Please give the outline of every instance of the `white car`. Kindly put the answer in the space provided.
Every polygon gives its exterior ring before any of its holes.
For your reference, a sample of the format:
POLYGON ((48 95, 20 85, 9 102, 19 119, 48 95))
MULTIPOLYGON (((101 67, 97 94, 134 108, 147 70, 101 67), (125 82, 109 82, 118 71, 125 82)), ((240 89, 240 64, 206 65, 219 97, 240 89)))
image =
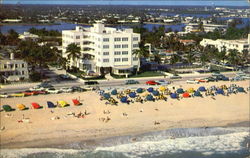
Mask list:
POLYGON ((11 97, 6 93, 2 93, 4 94, 0 94, 0 98, 6 98, 11 97))
POLYGON ((63 87, 59 90, 64 93, 69 93, 73 91, 71 88, 65 87, 63 87))
POLYGON ((61 92, 61 91, 54 88, 49 88, 45 90, 47 92, 51 94, 57 94, 61 92))
POLYGON ((199 84, 199 81, 195 80, 187 80, 186 83, 191 84, 199 84))
POLYGON ((170 81, 164 80, 157 80, 156 82, 160 84, 161 85, 167 85, 171 83, 170 81))
POLYGON ((41 91, 45 90, 45 88, 38 85, 36 86, 35 86, 31 88, 28 89, 31 91, 41 91))

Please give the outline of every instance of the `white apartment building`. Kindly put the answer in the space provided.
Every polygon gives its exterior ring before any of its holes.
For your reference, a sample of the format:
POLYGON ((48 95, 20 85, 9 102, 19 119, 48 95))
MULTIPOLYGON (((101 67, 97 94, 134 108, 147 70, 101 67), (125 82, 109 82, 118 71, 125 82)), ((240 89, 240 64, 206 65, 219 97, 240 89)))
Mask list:
MULTIPOLYGON (((217 29, 220 31, 226 31, 227 27, 227 25, 223 25, 211 24, 207 24, 205 23, 203 24, 204 32, 212 32, 217 29)), ((197 23, 192 23, 188 24, 185 28, 185 32, 191 33, 192 32, 200 32, 199 28, 199 24, 197 23)))
POLYGON ((244 50, 249 50, 250 45, 250 41, 246 39, 238 40, 227 40, 219 39, 215 40, 207 39, 203 39, 200 43, 200 45, 204 46, 204 47, 208 45, 212 45, 216 47, 219 51, 222 51, 224 47, 225 48, 227 52, 230 49, 234 49, 238 50, 241 54, 243 51, 244 50))
POLYGON ((29 32, 24 32, 23 34, 19 34, 19 39, 24 40, 28 39, 32 39, 35 40, 39 38, 39 36, 34 34, 32 34, 29 32))
POLYGON ((140 40, 140 34, 133 33, 133 29, 128 28, 120 30, 115 28, 107 27, 100 23, 96 23, 93 27, 85 28, 77 26, 75 30, 68 30, 62 31, 62 43, 63 57, 67 57, 66 49, 69 44, 74 43, 80 46, 82 55, 81 58, 77 59, 76 64, 71 61, 70 66, 75 65, 81 70, 91 70, 100 73, 102 72, 107 73, 111 72, 115 74, 122 75, 127 75, 131 73, 133 69, 137 68, 139 59, 133 54, 133 50, 139 49, 138 44, 140 40))
POLYGON ((18 81, 22 79, 28 79, 29 77, 28 69, 28 65, 25 61, 16 59, 14 59, 14 54, 11 54, 10 59, 6 59, 0 60, 0 75, 4 77, 5 80, 10 81, 18 81))

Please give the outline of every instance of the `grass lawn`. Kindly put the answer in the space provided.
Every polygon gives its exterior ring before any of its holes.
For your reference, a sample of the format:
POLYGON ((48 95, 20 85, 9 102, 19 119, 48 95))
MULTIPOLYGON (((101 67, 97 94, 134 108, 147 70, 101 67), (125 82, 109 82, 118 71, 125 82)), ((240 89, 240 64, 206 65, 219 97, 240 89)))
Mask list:
POLYGON ((145 77, 153 77, 157 76, 161 76, 165 75, 160 72, 152 71, 145 71, 147 72, 143 72, 139 74, 130 76, 128 77, 130 78, 145 77))

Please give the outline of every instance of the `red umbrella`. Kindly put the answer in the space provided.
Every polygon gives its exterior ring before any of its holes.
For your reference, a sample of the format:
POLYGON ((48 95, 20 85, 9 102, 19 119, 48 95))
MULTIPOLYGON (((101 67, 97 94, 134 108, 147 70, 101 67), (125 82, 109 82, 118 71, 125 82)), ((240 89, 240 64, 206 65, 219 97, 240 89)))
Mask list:
POLYGON ((184 92, 186 93, 183 93, 183 97, 186 98, 190 97, 189 93, 188 92, 184 92))
POLYGON ((78 101, 80 100, 74 99, 72 99, 72 103, 73 101, 74 105, 77 105, 75 106, 82 104, 78 101))
POLYGON ((39 109, 43 107, 38 104, 39 103, 34 102, 32 103, 31 103, 33 108, 35 109, 39 109))

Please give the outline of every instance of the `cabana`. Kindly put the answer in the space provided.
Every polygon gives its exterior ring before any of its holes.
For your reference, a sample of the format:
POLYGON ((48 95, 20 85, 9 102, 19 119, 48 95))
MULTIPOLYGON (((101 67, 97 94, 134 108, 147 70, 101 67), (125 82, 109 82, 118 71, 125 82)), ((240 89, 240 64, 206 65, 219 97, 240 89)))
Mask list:
POLYGON ((25 105, 23 104, 18 104, 16 105, 19 110, 23 110, 27 109, 25 105))
POLYGON ((5 112, 8 112, 16 110, 14 109, 9 105, 3 105, 2 107, 5 112))
POLYGON ((58 101, 58 103, 60 107, 64 107, 68 105, 70 105, 65 101, 58 101))
POLYGON ((242 87, 238 87, 237 90, 239 92, 245 92, 244 88, 242 87))
POLYGON ((172 99, 175 99, 179 97, 177 93, 171 93, 170 96, 172 99))
POLYGON ((194 93, 195 92, 194 88, 190 88, 186 91, 189 93, 194 93))
POLYGON ((129 97, 134 98, 136 97, 136 93, 135 92, 131 92, 130 94, 129 92, 129 97))
POLYGON ((218 94, 224 94, 224 93, 223 89, 219 89, 215 92, 218 94))
POLYGON ((139 88, 135 91, 138 93, 142 93, 143 91, 143 89, 141 88, 139 88))
POLYGON ((47 102, 48 108, 55 108, 57 106, 53 104, 55 103, 48 101, 47 102))
POLYGON ((182 94, 184 98, 189 98, 190 96, 188 92, 186 92, 182 94))
POLYGON ((176 92, 179 94, 185 93, 183 92, 185 91, 181 88, 179 88, 179 90, 178 88, 176 92))
POLYGON ((115 89, 111 91, 112 96, 113 95, 117 95, 117 89, 115 89))
POLYGON ((151 93, 152 92, 155 90, 151 87, 150 87, 146 90, 151 93))
POLYGON ((203 95, 199 92, 201 91, 196 91, 194 94, 194 96, 197 96, 201 97, 203 95))
POLYGON ((146 99, 149 101, 153 101, 154 99, 154 97, 153 96, 149 94, 150 95, 147 95, 146 99))
POLYGON ((38 104, 39 103, 34 102, 32 103, 31 104, 34 109, 39 109, 43 107, 38 104))
POLYGON ((203 86, 202 86, 198 88, 199 91, 204 92, 206 91, 206 88, 203 86))
POLYGON ((160 92, 159 94, 159 91, 156 90, 151 93, 155 96, 159 96, 160 92))
POLYGON ((81 105, 80 101, 77 99, 72 99, 73 104, 76 106, 81 105))
POLYGON ((123 97, 119 100, 123 103, 127 103, 127 97, 123 97))
POLYGON ((104 93, 103 96, 105 99, 109 99, 110 98, 110 94, 108 93, 104 93))

